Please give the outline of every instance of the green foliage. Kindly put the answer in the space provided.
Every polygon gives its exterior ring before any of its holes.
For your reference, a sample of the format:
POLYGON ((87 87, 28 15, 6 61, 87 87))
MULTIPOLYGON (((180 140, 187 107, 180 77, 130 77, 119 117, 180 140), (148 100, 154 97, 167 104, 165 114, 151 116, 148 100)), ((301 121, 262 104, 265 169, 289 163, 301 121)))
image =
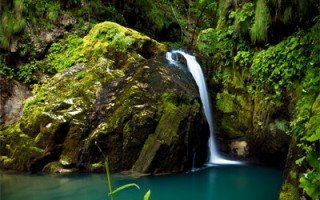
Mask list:
MULTIPOLYGON (((314 20, 315 25, 310 30, 299 30, 276 45, 267 45, 264 50, 250 49, 246 42, 239 42, 238 37, 233 34, 236 16, 240 15, 241 9, 229 13, 230 20, 223 26, 219 26, 215 29, 208 29, 204 30, 199 34, 197 47, 203 52, 212 55, 213 62, 216 67, 213 81, 221 83, 228 88, 230 83, 235 88, 234 80, 237 73, 241 73, 243 81, 246 81, 245 89, 255 100, 256 106, 276 109, 284 106, 284 100, 291 99, 291 103, 296 104, 293 120, 289 123, 285 120, 280 119, 273 121, 269 124, 268 130, 275 134, 277 130, 290 133, 296 137, 298 142, 297 148, 301 149, 302 153, 295 163, 300 166, 298 172, 300 174, 300 187, 306 192, 304 193, 314 199, 318 199, 320 180, 319 175, 320 157, 319 147, 320 133, 320 99, 319 95, 320 75, 320 39, 318 35, 320 31, 320 22, 318 17, 314 20)), ((255 21, 257 28, 260 23, 262 30, 266 33, 266 29, 270 24, 263 26, 261 24, 266 23, 255 21)), ((293 188, 298 184, 288 185, 286 187, 295 191, 295 195, 299 195, 298 190, 293 188)), ((265 123, 259 118, 252 120, 259 125, 263 126, 265 123)), ((266 39, 267 34, 260 34, 260 42, 266 39)), ((260 12, 268 13, 268 10, 260 10, 260 12)), ((256 10, 255 20, 258 19, 256 10)))
POLYGON ((296 200, 301 199, 299 196, 299 191, 298 187, 296 187, 298 183, 297 177, 297 173, 293 170, 291 168, 291 171, 289 173, 289 177, 286 181, 282 186, 282 188, 279 196, 279 200, 296 200))
POLYGON ((81 48, 82 42, 83 44, 83 39, 73 35, 69 35, 66 39, 60 40, 59 42, 52 44, 49 50, 48 61, 49 68, 50 70, 59 72, 76 64, 81 62, 85 62, 86 60, 82 52, 81 48))
POLYGON ((216 31, 212 28, 210 28, 208 29, 202 30, 200 34, 198 35, 197 44, 197 48, 201 51, 208 54, 212 54, 216 52, 217 35, 216 31))
POLYGON ((149 200, 151 194, 151 190, 148 190, 146 194, 144 196, 144 200, 149 200))
POLYGON ((309 43, 309 56, 307 62, 309 63, 305 69, 305 75, 301 82, 302 92, 295 109, 295 118, 291 123, 292 133, 298 137, 298 147, 302 150, 303 154, 301 156, 295 163, 303 169, 300 179, 300 187, 313 199, 317 199, 320 194, 319 188, 320 182, 320 154, 318 146, 320 145, 320 95, 319 91, 320 79, 320 70, 318 66, 320 65, 319 54, 320 39, 318 36, 320 29, 320 22, 318 17, 317 20, 317 24, 312 28, 310 32, 306 33, 307 40, 305 42, 309 43))
POLYGON ((267 49, 258 53, 254 58, 252 66, 250 70, 253 76, 260 85, 264 85, 271 93, 273 89, 278 96, 284 96, 285 91, 292 89, 296 81, 299 81, 299 78, 304 77, 307 68, 312 67, 311 62, 308 62, 310 52, 308 52, 308 48, 312 45, 309 40, 310 40, 310 35, 307 35, 303 32, 299 32, 291 36, 277 45, 271 46, 267 49), (268 85, 273 87, 269 88, 268 89, 268 85))
MULTIPOLYGON (((299 142, 298 147, 303 150, 304 154, 296 162, 296 164, 307 169, 303 173, 300 178, 300 187, 304 189, 308 195, 314 199, 320 195, 318 188, 320 184, 320 163, 319 150, 316 149, 319 144, 320 136, 320 95, 314 100, 314 94, 310 93, 304 94, 302 98, 298 102, 296 110, 297 112, 295 120, 291 124, 292 128, 294 132, 299 138, 299 142)), ((317 78, 317 84, 320 85, 320 78, 317 78)))
POLYGON ((240 65, 242 67, 250 66, 252 64, 253 54, 251 51, 237 51, 237 53, 235 57, 234 56, 234 61, 240 65))
POLYGON ((79 80, 83 79, 87 74, 85 73, 87 72, 80 71, 82 72, 78 72, 76 76, 76 79, 79 80))
POLYGON ((295 30, 296 27, 310 23, 313 18, 316 17, 319 12, 320 3, 316 0, 294 0, 290 1, 274 0, 239 1, 235 0, 227 1, 221 0, 219 2, 218 9, 219 19, 217 27, 218 29, 222 29, 224 27, 232 26, 240 38, 249 34, 253 44, 265 44, 268 42, 278 41, 284 36, 288 35, 289 32, 295 30), (280 30, 286 30, 284 31, 278 31, 280 30))
POLYGON ((124 6, 125 12, 130 13, 131 13, 131 16, 135 16, 137 19, 136 23, 133 28, 137 30, 141 31, 150 36, 155 36, 155 32, 156 34, 169 24, 170 21, 169 21, 167 16, 163 13, 161 9, 162 5, 157 5, 155 1, 151 0, 136 0, 134 1, 127 1, 124 6))
POLYGON ((267 32, 269 27, 271 23, 271 18, 269 12, 269 10, 266 4, 265 0, 257 0, 254 23, 250 31, 251 39, 254 43, 258 42, 263 42, 267 40, 267 32))
POLYGON ((1 6, 0 21, 0 46, 8 50, 14 39, 15 35, 23 31, 26 27, 26 25, 31 26, 36 26, 40 25, 46 28, 51 28, 51 23, 47 22, 54 22, 57 20, 60 10, 59 4, 57 2, 53 1, 39 0, 41 1, 23 0, 16 0, 3 3, 7 6, 1 6))
POLYGON ((251 63, 253 53, 249 52, 249 46, 245 40, 238 38, 234 31, 233 27, 229 26, 228 27, 219 29, 206 29, 200 32, 198 36, 197 44, 197 48, 204 53, 212 56, 213 60, 213 64, 217 67, 215 71, 215 81, 220 81, 225 84, 227 84, 229 78, 232 74, 232 69, 236 62, 241 62, 241 65, 243 65, 251 63))
POLYGON ((13 68, 9 67, 2 62, 0 60, 0 75, 3 75, 9 77, 9 78, 13 78, 15 75, 13 68))
POLYGON ((127 188, 132 187, 136 187, 137 189, 141 189, 140 188, 137 184, 133 183, 128 183, 130 184, 126 184, 124 185, 119 187, 108 194, 109 196, 113 196, 114 195, 120 191, 127 188))
POLYGON ((23 30, 26 24, 26 19, 23 12, 24 12, 25 8, 25 7, 22 0, 16 0, 12 2, 4 2, 7 3, 7 6, 1 7, 0 20, 0 46, 4 48, 9 48, 11 43, 12 37, 14 34, 18 33, 23 30))
POLYGON ((249 3, 245 3, 240 5, 235 11, 231 11, 228 18, 234 20, 233 25, 234 31, 239 34, 240 37, 248 33, 251 26, 253 17, 255 13, 254 10, 254 4, 250 2, 249 3))
POLYGON ((226 8, 226 1, 224 0, 219 0, 218 14, 219 14, 220 19, 224 17, 224 13, 226 8))
POLYGON ((26 83, 28 83, 32 81, 33 72, 37 70, 38 68, 37 63, 35 62, 31 62, 27 64, 19 67, 19 69, 17 73, 17 78, 22 81, 26 83))

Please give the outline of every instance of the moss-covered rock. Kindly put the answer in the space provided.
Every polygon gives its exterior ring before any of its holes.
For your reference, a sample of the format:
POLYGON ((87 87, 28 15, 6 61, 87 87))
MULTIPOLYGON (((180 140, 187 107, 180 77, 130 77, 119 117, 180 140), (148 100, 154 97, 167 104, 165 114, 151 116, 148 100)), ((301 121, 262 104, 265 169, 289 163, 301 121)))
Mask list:
POLYGON ((199 157, 199 163, 204 162, 206 158, 206 142, 207 134, 199 135, 196 134, 196 127, 199 127, 199 131, 204 130, 203 122, 199 124, 196 122, 202 118, 197 89, 193 82, 189 82, 188 76, 183 69, 168 67, 163 58, 149 60, 135 67, 135 70, 129 69, 130 73, 126 74, 123 78, 111 83, 115 88, 111 90, 110 85, 105 85, 97 102, 93 107, 94 111, 91 120, 100 122, 92 126, 86 144, 89 154, 90 163, 97 163, 103 158, 95 143, 95 141, 108 156, 111 169, 116 169, 120 166, 125 169, 129 169, 133 166, 133 170, 145 173, 156 173, 180 171, 184 168, 190 167, 190 161, 192 153, 192 148, 197 149, 202 152, 203 157, 199 157), (105 112, 97 112, 96 109, 101 109, 105 112), (176 158, 175 162, 171 161, 176 158))
POLYGON ((31 168, 30 167, 32 163, 36 157, 41 157, 44 153, 45 150, 35 144, 33 138, 26 134, 21 131, 19 127, 19 123, 14 123, 1 131, 0 144, 1 151, 0 164, 1 168, 6 169, 12 169, 24 171, 31 168))
MULTIPOLYGON (((65 173, 77 170, 92 171, 101 171, 105 156, 109 157, 110 169, 116 171, 133 169, 140 172, 160 173, 167 172, 176 172, 191 167, 194 151, 200 152, 197 159, 198 163, 205 163, 208 136, 205 132, 207 125, 203 117, 200 105, 197 87, 184 70, 176 67, 168 66, 163 54, 167 47, 133 30, 121 26, 112 22, 105 22, 95 26, 86 37, 80 39, 73 51, 63 48, 58 51, 49 51, 47 64, 63 64, 59 67, 61 71, 47 81, 36 91, 36 95, 25 102, 22 119, 15 124, 1 131, 1 167, 11 169, 26 170, 34 172, 41 171, 65 173), (154 145, 149 138, 154 138, 153 142, 159 142, 159 148, 152 154, 146 151, 154 145), (66 50, 65 65, 61 61, 62 52, 66 50)), ((70 38, 70 42, 74 44, 75 38, 70 38)))
POLYGON ((301 153, 296 147, 297 142, 297 138, 293 137, 291 141, 291 143, 289 151, 286 162, 286 166, 284 172, 284 179, 279 196, 279 200, 299 200, 301 195, 301 192, 299 188, 299 168, 295 163, 295 162, 301 153))
POLYGON ((161 117, 153 134, 149 135, 140 153, 139 157, 133 166, 133 170, 145 173, 152 171, 160 172, 164 172, 179 171, 180 166, 184 159, 187 159, 183 155, 185 150, 189 147, 182 145, 175 145, 181 143, 182 138, 188 136, 188 133, 184 131, 190 131, 187 129, 182 132, 181 127, 185 126, 189 127, 193 125, 189 123, 194 123, 191 119, 197 116, 192 115, 196 115, 201 107, 197 101, 189 105, 184 103, 180 104, 181 105, 177 104, 177 98, 175 93, 170 94, 164 93, 161 97, 160 107, 161 117), (168 148, 167 152, 168 151, 163 160, 159 160, 159 157, 164 153, 160 150, 168 148))

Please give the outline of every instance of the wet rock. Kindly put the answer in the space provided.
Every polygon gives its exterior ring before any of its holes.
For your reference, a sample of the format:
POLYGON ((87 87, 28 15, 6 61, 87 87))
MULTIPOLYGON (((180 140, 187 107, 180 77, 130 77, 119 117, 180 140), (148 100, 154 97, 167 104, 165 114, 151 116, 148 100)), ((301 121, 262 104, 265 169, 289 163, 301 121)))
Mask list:
POLYGON ((233 153, 233 155, 240 157, 246 157, 247 154, 248 156, 249 151, 247 142, 244 140, 237 140, 239 141, 234 141, 230 142, 229 147, 233 153))
POLYGON ((182 68, 169 66, 164 58, 165 46, 136 31, 126 28, 112 22, 105 22, 95 26, 83 40, 78 52, 85 57, 79 62, 48 79, 39 89, 36 95, 25 102, 23 115, 21 119, 11 126, 5 128, 1 134, 1 152, 0 167, 36 172, 42 171, 63 173, 73 171, 103 171, 105 157, 109 158, 110 169, 114 171, 132 170, 144 173, 169 173, 190 169, 194 158, 193 154, 198 155, 195 161, 199 166, 206 161, 207 155, 208 126, 202 113, 197 87, 188 73, 182 68), (26 143, 21 146, 22 140, 26 143))
POLYGON ((23 103, 27 98, 31 96, 31 92, 27 86, 16 81, 7 79, 7 78, 1 75, 0 76, 0 96, 1 100, 0 107, 0 129, 19 120, 21 118, 22 114, 23 103))

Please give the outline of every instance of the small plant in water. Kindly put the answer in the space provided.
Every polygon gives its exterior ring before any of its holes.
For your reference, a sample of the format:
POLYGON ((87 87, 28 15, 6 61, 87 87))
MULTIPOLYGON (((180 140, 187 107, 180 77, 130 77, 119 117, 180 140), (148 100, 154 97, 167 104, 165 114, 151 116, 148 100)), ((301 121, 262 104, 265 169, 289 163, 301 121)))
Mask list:
MULTIPOLYGON (((136 183, 132 183, 126 184, 117 188, 118 189, 113 190, 113 186, 112 185, 110 172, 109 168, 108 157, 106 157, 101 149, 98 145, 96 141, 95 144, 104 157, 105 161, 105 168, 107 176, 109 191, 108 196, 109 196, 111 200, 114 200, 114 195, 120 191, 127 188, 132 187, 136 187, 137 189, 141 189, 140 188, 136 183)), ((149 189, 144 196, 144 199, 142 200, 149 200, 149 199, 151 192, 149 189)))

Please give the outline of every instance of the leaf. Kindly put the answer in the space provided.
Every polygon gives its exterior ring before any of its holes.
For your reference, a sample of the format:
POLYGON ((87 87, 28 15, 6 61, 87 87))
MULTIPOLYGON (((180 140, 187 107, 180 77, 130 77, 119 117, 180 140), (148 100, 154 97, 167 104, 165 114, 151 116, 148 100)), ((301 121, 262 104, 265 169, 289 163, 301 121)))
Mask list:
POLYGON ((151 196, 151 191, 149 189, 144 196, 144 200, 149 200, 150 194, 151 196))
POLYGON ((309 165, 313 168, 319 171, 320 171, 320 161, 319 159, 318 161, 319 157, 316 152, 312 151, 314 152, 310 152, 306 157, 306 159, 309 165))
POLYGON ((304 156, 299 159, 294 162, 299 166, 301 166, 302 162, 304 161, 306 157, 304 156))
POLYGON ((135 187, 139 189, 141 188, 136 184, 134 183, 129 183, 131 184, 126 184, 124 185, 119 187, 113 191, 108 194, 109 196, 113 195, 122 190, 129 187, 135 187))
POLYGON ((313 134, 308 138, 306 139, 311 142, 312 142, 316 141, 320 139, 320 129, 317 129, 315 133, 313 134))

